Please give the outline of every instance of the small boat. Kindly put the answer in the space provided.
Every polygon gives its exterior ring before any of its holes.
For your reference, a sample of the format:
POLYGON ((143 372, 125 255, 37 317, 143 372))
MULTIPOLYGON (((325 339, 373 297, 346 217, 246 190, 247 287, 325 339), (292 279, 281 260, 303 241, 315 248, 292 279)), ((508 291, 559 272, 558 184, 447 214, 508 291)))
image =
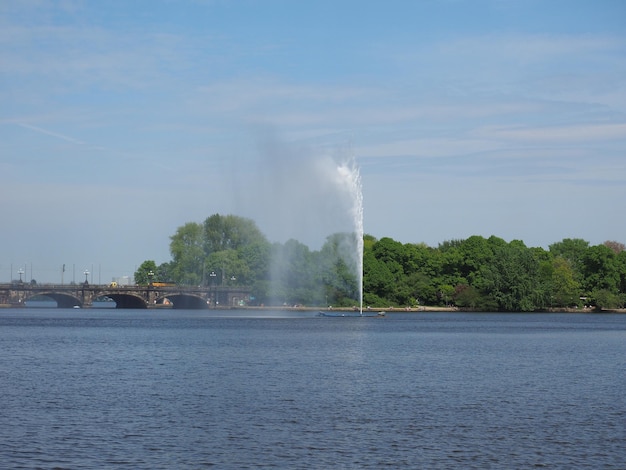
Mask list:
POLYGON ((386 312, 382 311, 378 312, 366 311, 368 312, 351 311, 353 312, 341 311, 332 311, 319 311, 317 316, 328 317, 382 317, 386 315, 386 312))

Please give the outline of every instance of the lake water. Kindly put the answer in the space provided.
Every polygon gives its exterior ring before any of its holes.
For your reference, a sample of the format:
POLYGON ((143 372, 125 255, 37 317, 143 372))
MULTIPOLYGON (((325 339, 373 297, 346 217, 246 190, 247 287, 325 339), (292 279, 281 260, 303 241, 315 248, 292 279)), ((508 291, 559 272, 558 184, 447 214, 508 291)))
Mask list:
POLYGON ((0 468, 132 469, 212 468, 394 468, 626 468, 626 315, 556 314, 390 314, 384 318, 318 318, 314 313, 31 309, 0 309, 0 468))

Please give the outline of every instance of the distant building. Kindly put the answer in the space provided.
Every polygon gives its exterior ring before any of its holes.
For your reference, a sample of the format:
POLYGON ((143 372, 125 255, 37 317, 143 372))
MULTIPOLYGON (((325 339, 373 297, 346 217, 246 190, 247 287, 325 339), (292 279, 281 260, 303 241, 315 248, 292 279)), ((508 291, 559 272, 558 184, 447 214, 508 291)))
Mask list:
POLYGON ((117 283, 118 286, 129 286, 134 285, 134 279, 130 276, 123 276, 119 277, 116 277, 112 278, 112 283, 117 283))

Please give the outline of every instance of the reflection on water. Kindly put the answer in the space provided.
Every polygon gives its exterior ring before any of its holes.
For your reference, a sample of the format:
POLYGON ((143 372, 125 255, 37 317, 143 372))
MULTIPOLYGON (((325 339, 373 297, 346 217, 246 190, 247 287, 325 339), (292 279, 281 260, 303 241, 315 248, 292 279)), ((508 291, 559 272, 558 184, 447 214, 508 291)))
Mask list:
MULTIPOLYGON (((51 299, 52 300, 28 300, 24 303, 27 308, 58 308, 58 305, 56 301, 51 299)), ((116 308, 116 303, 111 300, 103 300, 99 301, 93 301, 90 308, 99 309, 107 309, 116 308)))

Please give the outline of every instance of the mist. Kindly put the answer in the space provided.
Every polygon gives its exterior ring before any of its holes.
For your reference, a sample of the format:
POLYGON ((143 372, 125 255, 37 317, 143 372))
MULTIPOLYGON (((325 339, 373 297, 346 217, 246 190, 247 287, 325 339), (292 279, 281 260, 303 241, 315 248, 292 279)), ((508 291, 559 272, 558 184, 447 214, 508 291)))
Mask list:
POLYGON ((265 135, 257 143, 257 153, 252 160, 246 160, 247 171, 239 171, 234 184, 237 214, 254 220, 271 242, 284 242, 294 239, 306 245, 312 250, 318 250, 331 234, 355 231, 353 208, 353 197, 345 175, 341 170, 352 157, 348 149, 341 147, 316 146, 283 142, 270 135, 265 135))
POLYGON ((304 256, 300 249, 289 241, 294 240, 317 252, 332 237, 332 250, 354 273, 362 298, 362 242, 363 238, 361 181, 355 159, 349 147, 340 145, 315 145, 283 142, 270 132, 260 133, 252 158, 243 158, 236 163, 233 173, 233 199, 236 203, 234 209, 236 214, 253 220, 270 241, 289 245, 272 259, 271 274, 273 284, 276 289, 280 279, 284 279, 293 257, 304 256))

